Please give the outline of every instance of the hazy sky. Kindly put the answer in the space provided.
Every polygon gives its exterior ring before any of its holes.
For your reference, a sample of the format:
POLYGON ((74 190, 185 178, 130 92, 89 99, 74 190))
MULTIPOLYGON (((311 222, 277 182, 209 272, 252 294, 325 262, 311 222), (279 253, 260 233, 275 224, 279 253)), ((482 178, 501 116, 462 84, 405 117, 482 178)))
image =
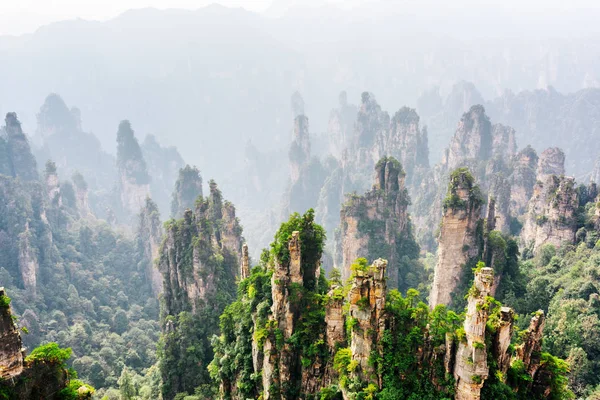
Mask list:
POLYGON ((0 0, 0 35, 17 35, 34 31, 40 26, 51 22, 68 19, 78 18, 102 20, 113 17, 129 9, 149 7, 162 8, 180 8, 195 9, 213 3, 219 3, 227 6, 240 7, 259 12, 266 10, 273 0, 142 0, 0 0))
POLYGON ((170 8, 196 9, 213 3, 217 3, 231 7, 239 7, 258 12, 265 12, 274 1, 280 4, 291 5, 297 4, 308 5, 317 5, 327 3, 334 3, 348 9, 359 3, 378 3, 377 7, 420 13, 427 15, 436 14, 450 18, 454 14, 478 14, 482 12, 490 12, 492 17, 498 12, 510 16, 536 18, 547 16, 553 17, 558 21, 566 20, 565 16, 591 18, 591 14, 597 16, 600 11, 600 1, 596 0, 457 0, 450 1, 445 0, 0 0, 0 35, 18 35, 32 32, 41 26, 52 22, 77 18, 93 20, 106 20, 130 9, 152 7, 160 9, 170 8))

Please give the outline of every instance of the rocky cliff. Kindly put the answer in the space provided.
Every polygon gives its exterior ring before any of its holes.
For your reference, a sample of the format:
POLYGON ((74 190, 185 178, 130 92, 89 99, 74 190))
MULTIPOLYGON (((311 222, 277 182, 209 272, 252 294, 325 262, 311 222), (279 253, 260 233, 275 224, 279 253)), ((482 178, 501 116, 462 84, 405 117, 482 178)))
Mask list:
POLYGON ((198 169, 198 168, 187 165, 185 167, 180 169, 179 173, 172 196, 171 205, 171 217, 176 218, 181 217, 186 209, 193 209, 197 198, 203 194, 202 185, 202 178, 198 169))
POLYGON ((559 148, 548 148, 542 152, 539 158, 536 174, 539 181, 544 182, 548 176, 553 175, 561 176, 565 174, 565 153, 559 148))
POLYGON ((162 293, 163 287, 163 278, 156 263, 158 260, 160 246, 163 238, 163 230, 158 207, 150 198, 146 198, 145 207, 140 211, 136 236, 136 241, 140 262, 139 268, 143 270, 147 281, 151 285, 154 295, 157 296, 162 293))
POLYGON ((347 147, 354 140, 354 125, 357 115, 357 106, 348 103, 347 94, 345 91, 340 93, 338 108, 333 109, 330 113, 328 125, 329 153, 338 159, 342 158, 343 154, 347 147))
POLYGON ((510 177, 511 184, 510 207, 514 215, 518 216, 522 215, 526 212, 529 201, 533 195, 533 191, 537 178, 538 155, 531 146, 527 146, 516 155, 513 162, 513 171, 510 177))
POLYGON ((150 177, 148 173, 146 164, 141 149, 132 129, 129 121, 125 120, 120 123, 117 135, 117 163, 119 179, 118 184, 120 202, 123 212, 123 218, 127 219, 133 215, 137 215, 143 206, 146 198, 150 196, 150 177))
POLYGON ((521 234, 521 246, 530 248, 535 252, 545 244, 551 244, 558 247, 566 243, 574 243, 577 227, 576 215, 579 205, 579 201, 574 179, 569 177, 553 175, 543 175, 545 180, 536 182, 532 198, 529 203, 524 225, 521 234))
POLYGON ((407 210, 410 200, 405 184, 405 173, 400 163, 392 157, 385 157, 380 160, 375 167, 374 181, 373 188, 362 196, 350 195, 341 210, 340 239, 339 244, 336 249, 336 265, 342 272, 343 280, 351 276, 350 265, 359 257, 374 259, 378 256, 383 256, 388 260, 387 275, 389 282, 389 287, 405 289, 416 282, 408 282, 407 275, 416 271, 408 271, 406 265, 402 261, 404 256, 410 259, 418 258, 419 249, 412 233, 410 219, 407 210))
POLYGON ((15 112, 6 113, 5 124, 0 131, 0 140, 2 140, 0 147, 3 151, 1 155, 3 159, 0 163, 3 169, 0 173, 14 177, 18 177, 25 181, 34 181, 38 179, 37 163, 31 151, 28 139, 22 130, 21 125, 15 112))
POLYGON ((448 194, 444 202, 444 213, 442 219, 439 238, 438 259, 435 269, 434 278, 429 299, 430 306, 434 307, 439 304, 451 305, 453 295, 463 275, 463 271, 466 267, 481 251, 480 247, 483 233, 481 216, 483 200, 479 188, 476 184, 474 178, 467 169, 462 168, 453 172, 450 178, 450 183, 448 187, 448 194))
MULTIPOLYGON (((552 366, 557 362, 552 356, 541 352, 541 325, 538 316, 533 318, 530 329, 522 334, 522 340, 513 336, 514 311, 489 297, 494 280, 493 270, 480 263, 475 270, 474 282, 468 296, 467 312, 464 320, 441 305, 432 310, 417 300, 418 292, 410 289, 404 298, 395 290, 387 291, 385 275, 387 261, 379 259, 370 266, 364 258, 353 263, 351 279, 343 286, 336 280, 327 283, 317 271, 318 259, 305 254, 317 255, 321 247, 306 218, 295 215, 281 227, 272 246, 270 258, 254 268, 248 278, 240 282, 237 301, 228 307, 221 318, 221 336, 213 342, 215 356, 209 368, 213 377, 220 382, 219 399, 243 400, 248 398, 279 399, 320 398, 331 399, 352 399, 393 396, 404 398, 454 398, 464 400, 494 399, 504 393, 517 393, 527 396, 546 392, 564 376, 552 366)), ((553 390, 564 390, 564 381, 553 390)))
MULTIPOLYGON (((480 393, 484 383, 488 376, 489 370, 487 359, 486 338, 486 326, 489 315, 485 305, 493 283, 493 270, 489 268, 482 268, 476 272, 473 288, 469 293, 468 303, 464 325, 465 337, 459 342, 454 369, 454 375, 457 385, 455 400, 480 400, 480 393)), ((507 357, 504 352, 500 357, 507 357)))
MULTIPOLYGON (((148 173, 152 178, 150 182, 150 190, 151 196, 158 206, 160 213, 167 216, 172 202, 171 194, 179 176, 178 173, 185 166, 185 162, 177 149, 172 146, 163 146, 159 143, 154 135, 146 135, 141 146, 142 153, 147 165, 148 173)), ((176 215, 172 215, 172 218, 181 217, 182 212, 176 215)))
POLYGON ((4 288, 0 288, 0 396, 12 400, 24 400, 39 399, 58 400, 66 398, 71 398, 75 400, 91 399, 94 389, 70 377, 63 359, 59 359, 64 352, 67 359, 70 354, 70 350, 61 350, 54 344, 58 351, 51 353, 35 349, 29 357, 25 358, 25 351, 22 347, 21 336, 11 311, 10 300, 4 288), (62 352, 60 356, 58 352, 62 352))
POLYGON ((211 180, 210 185, 211 191, 209 197, 197 199, 195 210, 186 210, 182 219, 169 221, 166 225, 165 238, 159 250, 158 267, 162 275, 163 281, 164 304, 161 321, 165 346, 165 353, 161 360, 161 371, 163 378, 163 397, 172 398, 176 393, 188 391, 192 392, 197 385, 208 382, 206 366, 212 357, 209 340, 217 329, 219 315, 235 295, 235 281, 240 272, 240 264, 242 247, 241 228, 235 216, 235 208, 230 203, 223 201, 222 196, 215 183, 211 180), (183 369, 172 363, 176 359, 187 360, 197 360, 183 369), (196 343, 193 353, 186 352, 185 343, 196 343))

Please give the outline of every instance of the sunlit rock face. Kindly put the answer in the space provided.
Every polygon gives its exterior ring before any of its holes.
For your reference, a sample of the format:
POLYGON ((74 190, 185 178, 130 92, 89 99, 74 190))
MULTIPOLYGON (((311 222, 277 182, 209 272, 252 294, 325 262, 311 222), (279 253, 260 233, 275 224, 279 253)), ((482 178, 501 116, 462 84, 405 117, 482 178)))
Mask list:
POLYGON ((576 212, 579 205, 579 201, 574 179, 570 177, 551 175, 546 175, 544 181, 539 181, 535 184, 533 195, 528 206, 528 210, 521 235, 521 242, 524 247, 531 247, 534 253, 545 244, 551 244, 558 247, 566 243, 573 243, 575 239, 576 223, 576 212))
POLYGON ((479 190, 470 174, 464 168, 454 172, 451 178, 444 208, 439 239, 438 257, 429 301, 432 308, 439 304, 451 305, 453 294, 459 283, 464 265, 479 253, 477 226, 481 218, 482 199, 479 190))

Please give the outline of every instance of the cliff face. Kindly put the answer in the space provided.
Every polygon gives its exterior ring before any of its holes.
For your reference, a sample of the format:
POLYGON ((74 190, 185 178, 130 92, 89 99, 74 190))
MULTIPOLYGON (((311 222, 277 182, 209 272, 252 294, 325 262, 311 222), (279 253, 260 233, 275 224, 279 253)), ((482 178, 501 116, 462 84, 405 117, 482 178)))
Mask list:
POLYGON ((439 304, 451 305, 453 294, 459 283, 465 265, 479 254, 481 234, 476 233, 481 219, 482 200, 481 195, 472 175, 465 168, 454 171, 451 175, 447 198, 444 202, 444 208, 439 239, 438 257, 429 302, 432 308, 439 304))
POLYGON ((529 145, 516 155, 513 164, 513 171, 510 177, 511 183, 511 194, 510 198, 511 204, 511 209, 515 215, 523 215, 527 210, 527 206, 533 194, 533 190, 536 183, 537 175, 538 156, 534 149, 529 145))
POLYGON ((576 221, 576 214, 579 204, 578 196, 573 178, 563 176, 549 175, 543 181, 536 184, 533 195, 529 203, 528 210, 521 235, 521 242, 524 247, 531 247, 535 253, 543 244, 551 244, 558 247, 566 243, 574 243, 577 226, 576 221))
MULTIPOLYGON (((7 304, 0 306, 0 377, 3 379, 9 379, 19 375, 23 372, 24 354, 20 334, 15 323, 12 318, 10 306, 7 304)), ((0 300, 6 303, 6 293, 4 288, 0 288, 0 300)))
POLYGON ((172 195, 171 208, 171 218, 177 218, 182 215, 186 209, 194 209, 194 204, 196 199, 203 194, 202 187, 202 178, 198 169, 198 168, 187 165, 185 167, 179 170, 179 175, 175 184, 175 188, 172 195))
POLYGON ((418 257, 418 247, 412 235, 410 220, 407 210, 410 200, 404 184, 405 174, 400 164, 396 159, 387 157, 382 159, 376 164, 373 188, 362 196, 350 196, 341 211, 340 240, 335 253, 341 254, 337 266, 342 272, 343 279, 347 279, 351 275, 350 267, 353 261, 360 257, 374 259, 378 256, 384 256, 390 262, 387 271, 390 288, 406 288, 405 271, 400 264, 401 258, 406 256, 413 259, 418 257))
POLYGON ((235 281, 240 272, 240 263, 242 247, 241 228, 235 216, 235 210, 232 204, 222 201, 222 196, 215 183, 210 181, 211 192, 208 198, 199 198, 194 211, 187 209, 181 220, 167 222, 165 237, 159 249, 158 267, 163 278, 164 307, 161 312, 161 321, 165 346, 165 351, 161 361, 161 372, 163 379, 163 398, 171 399, 178 392, 193 392, 194 388, 209 381, 206 367, 212 358, 210 339, 218 330, 218 317, 229 302, 233 299, 235 292, 235 281), (191 364, 184 368, 173 360, 188 360, 191 364), (192 353, 186 350, 187 345, 195 347, 192 353))
POLYGON ((37 164, 30 147, 29 142, 22 130, 21 125, 17 117, 16 113, 7 113, 5 119, 5 125, 1 130, 5 154, 3 154, 3 158, 6 157, 6 161, 2 161, 4 172, 7 176, 18 177, 25 181, 33 181, 38 179, 37 164))
MULTIPOLYGON (((485 343, 486 327, 488 316, 488 311, 485 306, 486 298, 490 293, 493 282, 493 270, 489 268, 484 268, 475 273, 474 286, 469 295, 466 316, 464 324, 465 337, 458 345, 454 370, 454 376, 457 383, 456 400, 479 400, 484 381, 488 378, 489 369, 487 361, 487 352, 485 343)), ((505 353, 500 356, 505 357, 505 353)))
POLYGON ((231 279, 233 283, 240 269, 238 261, 241 257, 241 228, 235 222, 235 209, 229 204, 223 204, 220 191, 213 182, 210 196, 198 203, 195 211, 186 210, 183 219, 172 223, 167 228, 165 241, 160 248, 159 268, 163 276, 165 294, 166 314, 175 315, 182 311, 194 311, 206 301, 217 288, 217 279, 231 279), (221 254, 227 260, 227 266, 222 277, 216 276, 216 266, 213 261, 214 254, 221 254))
POLYGON ((157 206, 151 199, 147 198, 144 207, 140 212, 136 238, 137 246, 141 265, 139 267, 145 271, 146 280, 150 282, 154 295, 157 296, 163 291, 163 279, 158 267, 154 262, 158 260, 160 246, 163 236, 163 230, 159 211, 157 206))
POLYGON ((440 217, 443 213, 442 204, 446 192, 440 189, 446 187, 451 172, 457 168, 469 168, 475 175, 482 189, 488 192, 496 201, 497 209, 496 213, 499 219, 499 228, 504 232, 508 231, 513 214, 510 197, 511 193, 509 186, 511 185, 512 161, 516 152, 515 132, 512 128, 499 124, 492 125, 482 105, 475 105, 463 114, 449 145, 443 154, 442 161, 426 176, 421 180, 421 184, 414 197, 415 203, 411 211, 414 217, 417 234, 421 239, 421 243, 430 249, 435 247, 435 241, 431 234, 431 226, 438 226, 440 217))
POLYGON ((340 160, 348 144, 352 142, 354 133, 354 122, 356 121, 357 111, 357 107, 348 103, 346 91, 339 94, 339 103, 338 108, 332 110, 329 117, 328 127, 329 149, 329 153, 340 160))
POLYGON ((548 176, 553 175, 561 176, 565 174, 565 155, 563 151, 559 148, 548 148, 542 152, 539 158, 537 170, 536 172, 538 180, 544 182, 548 176))
MULTIPOLYGON (((4 288, 0 288, 0 346, 0 393, 8 399, 21 400, 27 400, 40 398, 52 400, 58 400, 64 398, 61 392, 68 385, 68 375, 64 365, 50 361, 40 362, 32 360, 26 360, 20 334, 17 326, 14 321, 10 306, 10 300, 6 295, 4 288)), ((77 398, 78 400, 89 399, 92 393, 84 386, 77 398)))
POLYGON ((449 170, 453 170, 458 167, 463 166, 464 160, 486 160, 491 157, 493 140, 492 135, 492 125, 482 106, 472 106, 469 111, 464 113, 459 123, 455 134, 451 140, 451 142, 442 159, 442 164, 449 170))
POLYGON ((291 147, 289 151, 290 163, 290 174, 292 186, 300 179, 300 172, 303 166, 310 160, 311 154, 308 118, 302 114, 295 117, 294 122, 293 135, 291 147))
POLYGON ((144 205, 146 198, 150 196, 150 177, 148 173, 145 161, 140 147, 129 122, 125 120, 120 123, 117 135, 117 162, 119 178, 119 191, 121 206, 126 216, 136 215, 144 205))
MULTIPOLYGON (((162 215, 167 215, 172 204, 171 194, 178 178, 178 174, 185 164, 183 159, 176 148, 171 146, 162 146, 153 135, 147 135, 144 140, 141 146, 143 157, 147 164, 148 173, 152 178, 150 184, 150 190, 152 198, 156 203, 162 215)), ((173 218, 180 217, 184 211, 176 215, 172 215, 173 218)))
POLYGON ((369 362, 374 352, 382 356, 382 341, 386 323, 385 317, 386 291, 385 275, 386 273, 387 261, 378 258, 367 271, 357 270, 354 274, 352 284, 348 296, 349 310, 348 315, 354 322, 350 337, 350 347, 352 355, 352 360, 359 366, 350 375, 364 382, 374 383, 381 389, 382 383, 373 364, 369 362))

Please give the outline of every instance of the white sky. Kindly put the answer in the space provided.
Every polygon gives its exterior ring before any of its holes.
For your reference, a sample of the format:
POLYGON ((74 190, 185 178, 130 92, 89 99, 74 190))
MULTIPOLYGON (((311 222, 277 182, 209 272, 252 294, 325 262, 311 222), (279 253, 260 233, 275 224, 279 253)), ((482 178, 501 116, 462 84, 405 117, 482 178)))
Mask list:
POLYGON ((106 20, 130 9, 152 7, 161 9, 168 8, 175 8, 196 9, 212 3, 218 3, 233 7, 242 7, 253 11, 262 12, 268 8, 273 0, 129 0, 0 0, 0 35, 17 35, 32 32, 40 26, 52 22, 68 19, 79 18, 97 20, 106 20))
MULTIPOLYGON (((0 0, 0 35, 19 35, 32 32, 41 26, 52 22, 77 18, 92 20, 105 20, 116 16, 123 12, 131 9, 151 7, 160 9, 171 8, 197 9, 213 3, 217 3, 231 7, 242 7, 251 11, 262 12, 268 9, 274 0, 0 0)), ((482 10, 502 11, 509 15, 524 15, 534 17, 542 15, 551 15, 561 19, 568 15, 582 16, 593 14, 597 15, 600 11, 600 0, 275 0, 280 3, 313 5, 327 3, 336 3, 340 6, 349 8, 359 3, 371 2, 399 10, 417 10, 427 14, 436 13, 450 17, 453 13, 476 13, 482 10)))

